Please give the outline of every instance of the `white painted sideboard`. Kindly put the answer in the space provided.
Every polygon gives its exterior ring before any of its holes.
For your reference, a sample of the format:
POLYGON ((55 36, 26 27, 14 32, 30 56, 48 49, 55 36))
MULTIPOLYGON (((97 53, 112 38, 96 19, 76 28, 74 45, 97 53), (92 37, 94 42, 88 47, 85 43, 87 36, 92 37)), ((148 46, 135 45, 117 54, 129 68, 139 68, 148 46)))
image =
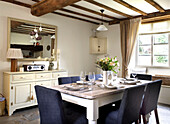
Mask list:
POLYGON ((4 95, 7 101, 7 106, 8 114, 9 116, 13 114, 13 112, 17 109, 23 108, 35 105, 37 105, 37 102, 34 87, 36 85, 49 86, 53 86, 58 85, 58 78, 68 76, 68 74, 66 71, 62 70, 56 70, 52 71, 46 71, 28 72, 4 72, 4 95))

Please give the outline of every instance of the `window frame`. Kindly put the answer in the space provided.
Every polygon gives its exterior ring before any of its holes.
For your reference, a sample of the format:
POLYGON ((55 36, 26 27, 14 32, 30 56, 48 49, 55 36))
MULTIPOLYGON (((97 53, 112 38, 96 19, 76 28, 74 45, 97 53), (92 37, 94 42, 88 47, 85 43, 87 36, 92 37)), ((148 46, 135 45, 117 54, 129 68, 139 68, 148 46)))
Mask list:
POLYGON ((141 33, 138 35, 151 35, 151 44, 148 44, 148 46, 151 45, 151 65, 150 66, 144 65, 138 65, 138 63, 139 57, 138 59, 139 53, 139 45, 140 47, 139 42, 139 37, 137 38, 136 49, 136 58, 135 56, 136 60, 135 65, 137 67, 142 67, 157 68, 170 68, 170 31, 166 31, 164 32, 160 32, 146 33, 141 33), (158 45, 167 44, 169 46, 168 49, 168 65, 166 66, 159 66, 153 65, 153 61, 154 57, 153 53, 154 41, 154 37, 153 39, 154 36, 152 35, 157 34, 167 34, 168 32, 168 43, 161 43, 158 45))

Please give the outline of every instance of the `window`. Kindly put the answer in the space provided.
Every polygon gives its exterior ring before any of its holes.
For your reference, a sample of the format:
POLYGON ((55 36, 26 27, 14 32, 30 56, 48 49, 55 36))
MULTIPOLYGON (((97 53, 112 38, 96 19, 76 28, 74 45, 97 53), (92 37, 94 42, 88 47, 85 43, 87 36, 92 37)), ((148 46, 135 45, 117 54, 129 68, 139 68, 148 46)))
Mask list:
POLYGON ((170 33, 169 29, 167 30, 168 27, 167 22, 163 23, 162 21, 161 23, 157 23, 147 24, 143 26, 143 30, 140 31, 143 32, 139 34, 137 46, 137 61, 136 65, 143 66, 155 66, 168 67, 169 65, 169 51, 170 33), (163 31, 164 30, 160 27, 167 27, 163 29, 165 30, 163 31))

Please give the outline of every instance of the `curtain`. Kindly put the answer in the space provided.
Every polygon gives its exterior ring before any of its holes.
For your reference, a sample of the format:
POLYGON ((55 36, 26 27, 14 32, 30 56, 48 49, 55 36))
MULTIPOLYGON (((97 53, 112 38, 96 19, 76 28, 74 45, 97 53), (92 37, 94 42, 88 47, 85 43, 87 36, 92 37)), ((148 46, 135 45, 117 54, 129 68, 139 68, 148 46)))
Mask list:
POLYGON ((133 49, 135 45, 136 40, 138 33, 139 26, 141 23, 141 18, 135 18, 137 19, 133 19, 122 21, 120 23, 121 39, 121 46, 122 62, 122 77, 126 77, 128 73, 128 67, 131 57, 133 49))

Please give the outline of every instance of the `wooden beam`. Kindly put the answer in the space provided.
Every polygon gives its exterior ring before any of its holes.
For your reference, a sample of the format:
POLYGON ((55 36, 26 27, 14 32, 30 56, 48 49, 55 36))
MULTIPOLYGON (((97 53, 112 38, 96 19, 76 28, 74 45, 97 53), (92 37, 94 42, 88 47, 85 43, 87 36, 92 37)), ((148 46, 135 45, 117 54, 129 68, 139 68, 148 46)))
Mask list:
POLYGON ((15 4, 18 5, 29 8, 31 8, 31 5, 24 3, 14 0, 0 0, 2 1, 15 4))
POLYGON ((35 2, 41 2, 38 0, 31 0, 35 2))
POLYGON ((51 12, 54 14, 62 15, 63 16, 75 19, 87 22, 91 23, 96 24, 98 25, 99 23, 88 20, 77 17, 65 14, 58 12, 51 12))
POLYGON ((79 1, 81 0, 43 0, 39 2, 34 4, 34 5, 31 6, 31 11, 32 15, 39 16, 46 15, 44 14, 50 13, 54 11, 62 8, 66 6, 70 5, 79 1))
MULTIPOLYGON (((165 10, 165 12, 157 12, 151 13, 145 16, 136 16, 132 18, 135 18, 142 17, 142 22, 145 22, 146 23, 150 21, 150 22, 154 22, 154 19, 156 21, 170 19, 170 8, 169 10, 165 10)), ((119 24, 121 20, 122 21, 126 20, 128 19, 120 19, 119 21, 115 20, 109 22, 109 25, 115 24, 119 24)))
POLYGON ((59 9, 62 11, 66 12, 77 15, 89 18, 100 21, 106 22, 107 24, 108 21, 100 19, 101 18, 98 18, 84 14, 76 12, 71 10, 65 9, 59 9))
MULTIPOLYGON (((99 12, 97 12, 93 10, 86 8, 75 4, 71 4, 73 5, 69 5, 78 9, 80 9, 91 13, 102 16, 102 14, 99 12)), ((117 20, 119 19, 112 16, 104 14, 103 13, 103 16, 111 19, 115 19, 117 20)))
POLYGON ((144 12, 133 6, 122 0, 112 0, 128 8, 141 14, 145 16, 148 14, 144 12))
POLYGON ((112 12, 126 17, 130 18, 133 17, 129 15, 114 9, 105 5, 100 3, 93 0, 83 0, 85 1, 92 4, 103 8, 112 12))
MULTIPOLYGON (((87 22, 95 24, 99 24, 99 23, 91 21, 84 19, 83 19, 76 17, 65 14, 64 14, 57 12, 52 12, 53 14, 57 14, 63 16, 76 19, 87 22)), ((11 1, 11 0, 1 0, 1 1, 7 2, 22 6, 29 8, 31 8, 31 5, 22 3, 23 2, 19 2, 14 0, 12 0, 12 3, 11 1), (20 4, 18 4, 18 3, 19 3, 20 4)), ((112 17, 112 19, 113 19, 113 18, 112 17)))
POLYGON ((157 3, 153 0, 144 0, 147 2, 157 9, 161 12, 165 12, 165 10, 157 3))
POLYGON ((15 21, 11 21, 11 28, 17 28, 17 27, 22 25, 23 24, 25 23, 15 21))

